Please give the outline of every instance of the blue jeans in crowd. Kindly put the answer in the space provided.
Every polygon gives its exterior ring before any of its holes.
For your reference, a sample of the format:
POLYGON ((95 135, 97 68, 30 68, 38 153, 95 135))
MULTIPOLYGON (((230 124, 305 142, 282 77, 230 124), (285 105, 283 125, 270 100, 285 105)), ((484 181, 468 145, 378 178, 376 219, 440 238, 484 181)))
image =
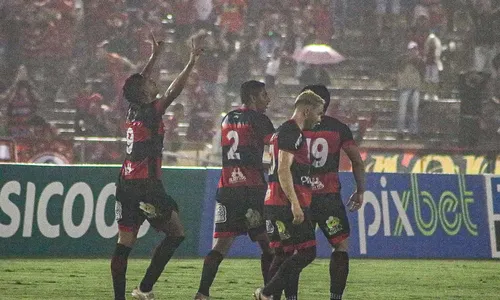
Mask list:
POLYGON ((397 125, 398 133, 403 133, 406 127, 406 123, 408 107, 408 104, 410 101, 412 109, 412 113, 410 122, 409 131, 412 134, 418 134, 418 114, 420 98, 420 91, 416 89, 403 89, 399 91, 399 102, 398 123, 397 125))

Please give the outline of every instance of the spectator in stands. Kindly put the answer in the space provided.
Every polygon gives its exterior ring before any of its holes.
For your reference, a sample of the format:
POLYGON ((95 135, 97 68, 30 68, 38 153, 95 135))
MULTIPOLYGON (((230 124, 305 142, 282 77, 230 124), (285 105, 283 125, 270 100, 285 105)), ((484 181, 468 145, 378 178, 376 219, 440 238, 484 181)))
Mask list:
POLYGON ((443 36, 446 30, 446 26, 447 22, 446 13, 442 5, 439 0, 432 0, 429 4, 429 21, 431 30, 439 37, 443 36))
POLYGON ((110 133, 104 121, 104 112, 102 109, 101 104, 97 101, 91 101, 88 105, 85 110, 78 110, 75 116, 75 134, 82 136, 110 136, 110 133))
POLYGON ((93 63, 94 67, 92 70, 94 77, 101 78, 108 83, 111 88, 109 96, 105 94, 105 98, 112 99, 112 104, 111 106, 118 110, 124 109, 127 106, 123 103, 121 103, 122 87, 130 72, 133 72, 138 66, 136 65, 127 58, 119 54, 108 51, 108 41, 104 41, 97 46, 96 56, 97 60, 93 63))
POLYGON ((6 92, 2 98, 6 99, 7 105, 8 131, 10 136, 17 137, 27 137, 31 135, 30 130, 32 126, 28 123, 35 115, 37 111, 40 98, 36 93, 30 81, 24 79, 15 82, 10 89, 6 92))
POLYGON ((473 27, 473 22, 472 17, 469 11, 469 5, 467 5, 467 0, 459 0, 461 1, 453 0, 445 0, 444 4, 448 2, 453 3, 453 16, 451 20, 448 16, 447 21, 449 32, 455 32, 461 34, 463 34, 471 31, 473 27))
POLYGON ((327 87, 331 85, 331 82, 330 77, 328 73, 325 68, 319 65, 312 65, 303 71, 299 79, 299 83, 304 86, 317 84, 327 86, 327 87))
POLYGON ((266 17, 261 21, 258 32, 258 38, 257 42, 258 46, 258 56, 262 63, 264 63, 272 56, 274 49, 280 47, 281 43, 281 35, 279 26, 280 22, 280 18, 279 14, 272 12, 265 12, 266 17))
MULTIPOLYGON (((314 28, 316 35, 316 42, 323 44, 330 44, 333 35, 332 18, 332 12, 330 11, 330 7, 327 0, 313 0, 310 7, 313 18, 312 18, 311 22, 314 28)), ((392 0, 395 1, 400 1, 398 0, 392 0)))
POLYGON ((438 100, 439 77, 439 73, 443 70, 443 64, 441 60, 441 56, 442 50, 441 40, 432 32, 428 37, 425 43, 424 48, 424 53, 425 71, 426 94, 424 97, 425 100, 431 99, 438 100))
POLYGON ((422 55, 425 53, 425 43, 430 33, 430 25, 428 16, 424 15, 420 15, 417 19, 415 25, 410 29, 409 40, 414 42, 417 43, 418 47, 419 54, 422 55))
POLYGON ((216 104, 218 108, 222 107, 218 83, 219 74, 222 68, 225 56, 225 52, 221 43, 215 36, 214 32, 209 32, 206 39, 206 45, 204 55, 200 57, 196 69, 200 79, 200 83, 206 91, 209 98, 209 102, 216 104))
POLYGON ((413 27, 418 25, 418 22, 420 18, 425 17, 425 19, 430 20, 430 12, 428 6, 426 2, 428 0, 418 0, 416 5, 413 10, 413 17, 411 21, 411 26, 413 27))
POLYGON ((411 103, 412 111, 412 115, 410 123, 410 133, 414 136, 419 133, 418 122, 418 114, 420 99, 420 92, 422 83, 421 76, 425 64, 419 55, 417 42, 411 41, 407 47, 407 52, 398 60, 397 77, 397 83, 399 98, 399 106, 397 127, 398 133, 398 138, 401 139, 404 137, 404 132, 406 127, 408 104, 411 103))
POLYGON ((269 58, 265 71, 265 83, 267 88, 272 89, 275 87, 276 79, 276 77, 280 69, 281 59, 281 52, 280 48, 275 48, 273 52, 273 55, 269 58))
POLYGON ((213 28, 213 22, 211 22, 214 15, 213 12, 213 4, 212 0, 196 0, 195 2, 195 6, 197 14, 197 20, 195 26, 196 24, 197 29, 201 29, 212 30, 213 28))
POLYGON ((205 143, 211 139, 213 135, 213 118, 212 109, 209 101, 207 98, 207 93, 204 87, 201 83, 198 72, 192 72, 186 84, 187 93, 189 101, 189 104, 191 108, 189 112, 190 119, 186 137, 188 141, 198 144, 199 148, 203 148, 205 143))
POLYGON ((455 12, 460 9, 460 6, 462 6, 462 0, 441 0, 441 2, 444 12, 446 20, 446 28, 448 32, 452 32, 455 31, 455 12))
POLYGON ((386 26, 386 24, 389 24, 388 28, 392 28, 395 21, 396 17, 398 17, 401 9, 400 0, 376 0, 376 4, 377 26, 377 36, 381 37, 386 26))
POLYGON ((347 20, 347 16, 348 0, 330 0, 330 11, 332 22, 332 26, 334 30, 334 36, 336 37, 343 38, 345 32, 347 20))
POLYGON ((245 18, 247 7, 245 0, 215 0, 215 8, 219 15, 219 20, 218 20, 220 27, 229 43, 229 51, 232 52, 235 50, 235 43, 240 37, 245 25, 245 18))
POLYGON ((75 14, 74 1, 53 0, 43 2, 29 1, 25 1, 25 6, 18 17, 20 29, 19 38, 19 52, 23 61, 30 73, 37 82, 43 97, 53 101, 58 90, 65 80, 70 64, 75 42, 75 14))
MULTIPOLYGON (((228 62, 227 77, 226 89, 226 93, 234 93, 238 90, 241 83, 251 79, 251 47, 247 44, 243 44, 240 51, 238 51, 231 56, 228 62)), ((224 108, 228 108, 227 106, 224 108)))
POLYGON ((492 101, 496 104, 500 104, 500 53, 498 54, 497 54, 493 60, 493 67, 495 71, 494 81, 492 85, 491 96, 490 96, 492 101))
POLYGON ((42 117, 38 115, 34 115, 27 123, 31 126, 30 134, 31 133, 30 139, 31 138, 47 140, 50 140, 57 136, 57 130, 49 123, 42 117))
POLYGON ((197 11, 195 7, 195 0, 174 0, 173 3, 174 15, 176 36, 179 41, 183 38, 190 37, 193 29, 194 24, 197 19, 197 11))
POLYGON ((497 54, 493 60, 493 67, 495 72, 495 76, 493 78, 490 82, 490 92, 488 96, 486 101, 484 101, 482 109, 481 126, 487 135, 493 138, 498 139, 500 138, 500 54, 497 54))
POLYGON ((89 0, 84 2, 84 21, 83 28, 86 34, 85 35, 89 52, 92 55, 96 49, 97 44, 108 38, 114 30, 113 26, 117 23, 109 21, 119 15, 122 15, 125 9, 125 5, 123 1, 117 0, 108 1, 96 0, 89 0))
POLYGON ((500 14, 500 10, 498 9, 492 10, 491 1, 489 0, 479 0, 474 3, 470 0, 469 1, 469 9, 475 26, 474 41, 474 67, 475 71, 491 74, 493 70, 492 67, 492 63, 495 53, 494 45, 495 41, 495 28, 493 27, 495 23, 495 19, 499 18, 500 14))

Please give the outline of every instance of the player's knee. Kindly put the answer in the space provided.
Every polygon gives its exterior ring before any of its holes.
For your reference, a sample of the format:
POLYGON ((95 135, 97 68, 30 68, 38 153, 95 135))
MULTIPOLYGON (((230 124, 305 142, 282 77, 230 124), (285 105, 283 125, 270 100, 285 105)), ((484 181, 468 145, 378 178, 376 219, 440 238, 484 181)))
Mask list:
POLYGON ((348 239, 345 239, 340 242, 333 245, 333 249, 334 248, 336 252, 348 252, 348 239))
POLYGON ((299 255, 297 256, 298 258, 299 265, 303 268, 310 264, 316 257, 316 247, 314 246, 315 247, 311 247, 304 249, 299 250, 298 253, 299 255))
POLYGON ((226 256, 228 252, 234 241, 235 237, 225 237, 223 238, 217 238, 214 245, 213 250, 214 250, 220 253, 224 256, 226 256))
POLYGON ((311 263, 315 259, 317 254, 316 247, 315 245, 314 247, 312 247, 305 249, 305 253, 304 255, 305 261, 307 265, 311 263))
POLYGON ((127 247, 132 248, 136 241, 137 240, 137 236, 134 232, 130 232, 120 231, 119 233, 118 244, 121 244, 127 247))

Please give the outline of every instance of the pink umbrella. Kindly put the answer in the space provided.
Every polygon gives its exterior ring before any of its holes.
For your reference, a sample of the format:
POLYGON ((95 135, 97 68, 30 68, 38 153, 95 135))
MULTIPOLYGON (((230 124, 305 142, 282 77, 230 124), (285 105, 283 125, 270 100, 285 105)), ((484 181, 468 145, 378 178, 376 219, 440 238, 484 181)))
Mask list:
POLYGON ((312 44, 306 46, 300 50, 296 51, 293 56, 294 60, 304 63, 309 64, 319 65, 330 64, 336 64, 341 62, 345 60, 345 57, 327 45, 319 44, 312 44))

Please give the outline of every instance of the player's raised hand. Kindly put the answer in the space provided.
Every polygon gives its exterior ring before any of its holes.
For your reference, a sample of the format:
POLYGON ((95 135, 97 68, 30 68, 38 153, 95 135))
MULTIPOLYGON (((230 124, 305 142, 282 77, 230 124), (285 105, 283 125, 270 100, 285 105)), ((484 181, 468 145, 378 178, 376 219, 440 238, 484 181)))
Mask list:
POLYGON ((352 212, 356 211, 360 209, 363 203, 363 193, 359 193, 356 191, 351 195, 347 204, 348 209, 352 212))
POLYGON ((154 54, 160 54, 163 50, 165 46, 165 42, 163 40, 157 41, 155 37, 153 32, 151 30, 150 35, 150 41, 152 44, 152 50, 154 54))
POLYGON ((208 33, 204 30, 199 30, 191 39, 191 59, 195 60, 203 53, 204 49, 204 41, 208 33))
POLYGON ((299 204, 292 204, 291 207, 292 213, 294 217, 293 222, 293 224, 301 224, 304 220, 304 214, 302 209, 299 204))

